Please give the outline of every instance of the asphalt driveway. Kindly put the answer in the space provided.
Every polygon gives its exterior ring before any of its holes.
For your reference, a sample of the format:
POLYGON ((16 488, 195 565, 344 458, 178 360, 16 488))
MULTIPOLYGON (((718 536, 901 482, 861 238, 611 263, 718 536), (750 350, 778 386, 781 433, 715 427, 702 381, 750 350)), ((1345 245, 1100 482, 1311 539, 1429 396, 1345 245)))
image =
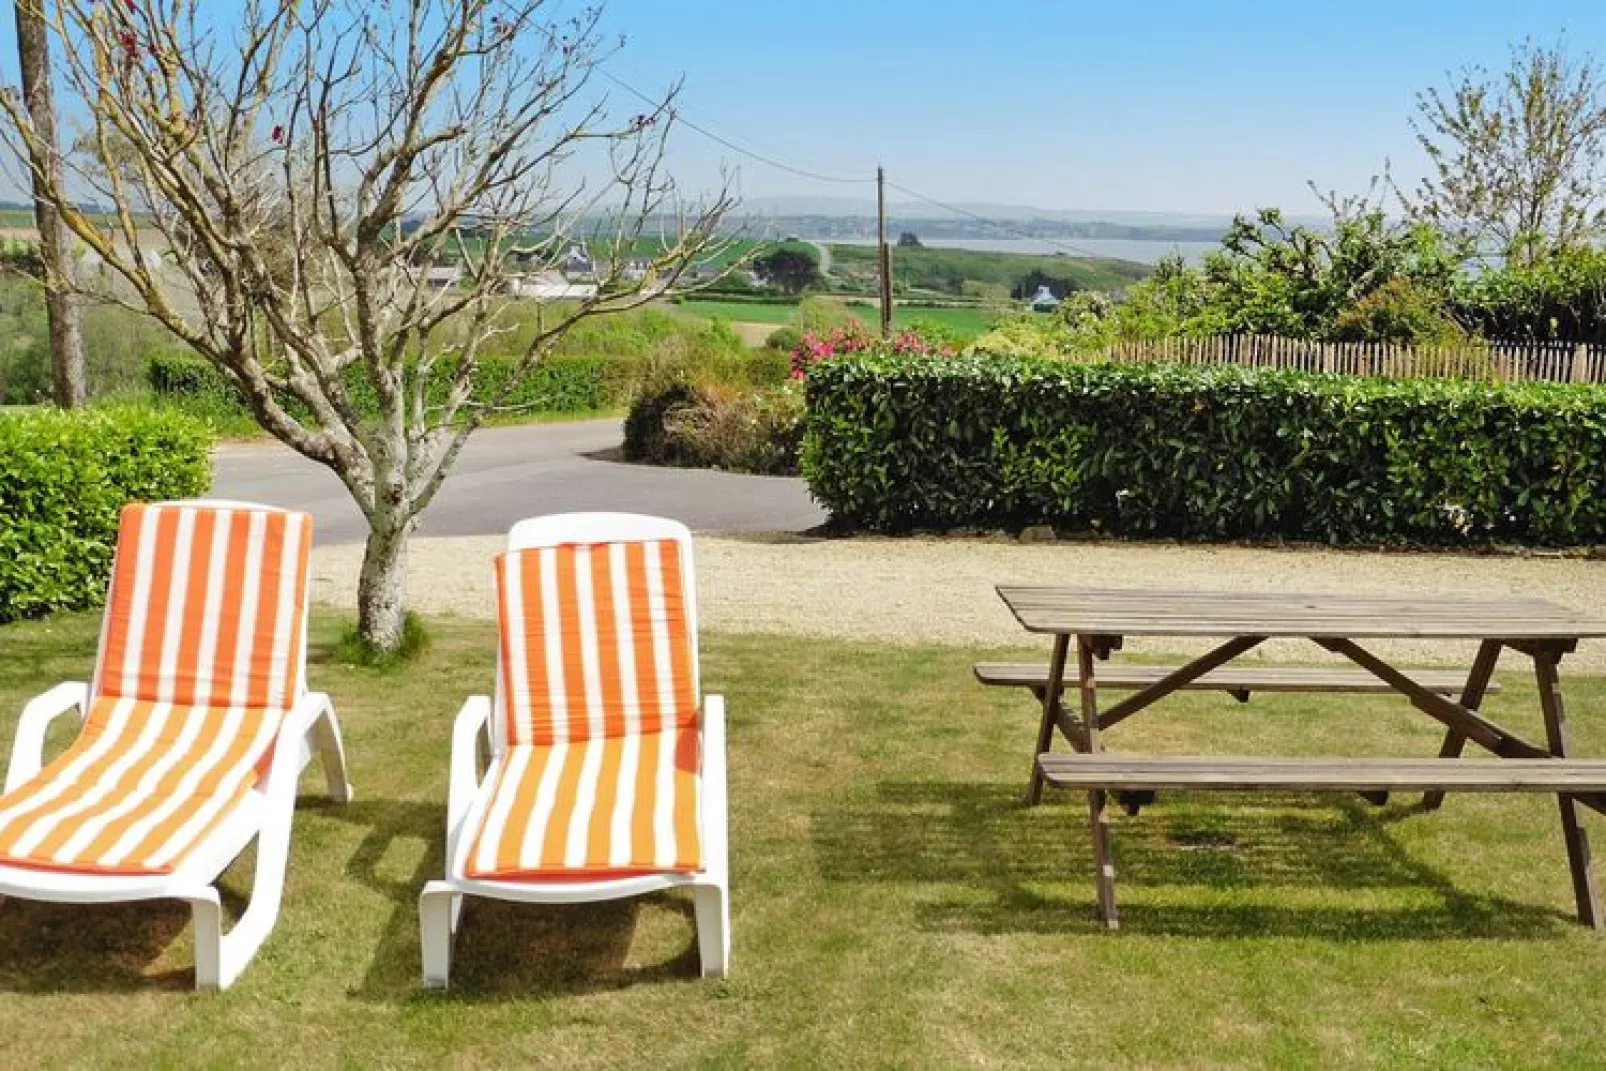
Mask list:
MULTIPOLYGON (((802 480, 634 465, 606 458, 621 442, 620 422, 612 419, 485 429, 474 434, 418 528, 421 536, 499 535, 521 518, 547 513, 588 510, 638 512, 675 518, 697 532, 801 531, 823 523, 827 516, 810 498, 802 480)), ((220 446, 214 454, 214 496, 301 509, 314 514, 316 541, 322 545, 361 542, 367 526, 342 483, 329 471, 272 440, 220 446)))

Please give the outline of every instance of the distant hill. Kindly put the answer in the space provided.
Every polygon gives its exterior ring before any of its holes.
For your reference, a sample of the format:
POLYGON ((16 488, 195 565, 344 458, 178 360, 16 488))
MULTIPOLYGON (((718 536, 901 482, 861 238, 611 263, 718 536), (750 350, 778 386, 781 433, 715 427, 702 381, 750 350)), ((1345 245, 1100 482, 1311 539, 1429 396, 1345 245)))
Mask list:
MULTIPOLYGON (((907 229, 926 239, 1022 237, 1045 240, 1108 239, 1184 242, 1213 242, 1219 240, 1233 220, 1230 215, 1095 210, 1058 210, 990 203, 954 204, 965 214, 947 213, 922 202, 894 201, 888 204, 889 233, 895 235, 907 229)), ((875 235, 875 205, 872 200, 834 197, 768 197, 743 200, 733 217, 753 232, 777 236, 795 235, 807 239, 869 238, 875 235)), ((1321 227, 1329 224, 1319 217, 1295 216, 1290 223, 1321 227)))

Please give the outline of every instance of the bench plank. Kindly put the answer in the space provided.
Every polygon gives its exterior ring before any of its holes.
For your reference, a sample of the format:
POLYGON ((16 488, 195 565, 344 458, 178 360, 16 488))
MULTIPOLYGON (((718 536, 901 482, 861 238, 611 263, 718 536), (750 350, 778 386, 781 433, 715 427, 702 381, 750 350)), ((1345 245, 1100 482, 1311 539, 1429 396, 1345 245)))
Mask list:
MULTIPOLYGON (((1343 667, 1262 667, 1228 666, 1209 671, 1182 688, 1186 690, 1212 690, 1232 692, 1310 692, 1391 693, 1395 688, 1368 671, 1343 667)), ((1048 668, 1045 664, 1015 663, 978 663, 973 667, 976 678, 983 684, 1043 689, 1048 681, 1048 668)), ((1136 690, 1152 685, 1178 667, 1163 665, 1117 664, 1100 666, 1096 671, 1096 684, 1114 690, 1136 690)), ((1410 670, 1406 674, 1424 688, 1445 695, 1457 695, 1465 683, 1465 673, 1452 670, 1410 670)), ((1078 688, 1081 679, 1075 669, 1067 669, 1064 682, 1066 689, 1078 688)), ((1491 681, 1485 692, 1495 694, 1500 687, 1491 681)))
POLYGON ((1143 757, 1045 753, 1037 761, 1047 782, 1057 787, 1074 789, 1203 790, 1259 791, 1289 789, 1316 791, 1363 791, 1426 790, 1597 793, 1606 792, 1606 760, 1526 759, 1480 760, 1457 759, 1218 757, 1143 757))

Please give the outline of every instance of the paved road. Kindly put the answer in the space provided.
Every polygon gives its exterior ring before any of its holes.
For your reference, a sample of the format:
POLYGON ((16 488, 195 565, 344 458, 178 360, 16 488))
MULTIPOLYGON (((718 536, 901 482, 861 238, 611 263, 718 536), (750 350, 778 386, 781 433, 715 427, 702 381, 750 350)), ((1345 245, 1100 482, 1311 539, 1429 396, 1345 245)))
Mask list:
MULTIPOLYGON (((589 456, 615 449, 622 439, 618 420, 604 420, 485 429, 473 436, 420 524, 419 534, 427 536, 502 535, 518 519, 544 513, 584 510, 621 510, 673 517, 697 531, 799 531, 822 524, 826 514, 812 502, 802 480, 632 465, 589 456)), ((274 442, 222 445, 214 456, 214 496, 309 510, 313 515, 319 545, 361 542, 367 527, 344 487, 331 472, 274 442)))

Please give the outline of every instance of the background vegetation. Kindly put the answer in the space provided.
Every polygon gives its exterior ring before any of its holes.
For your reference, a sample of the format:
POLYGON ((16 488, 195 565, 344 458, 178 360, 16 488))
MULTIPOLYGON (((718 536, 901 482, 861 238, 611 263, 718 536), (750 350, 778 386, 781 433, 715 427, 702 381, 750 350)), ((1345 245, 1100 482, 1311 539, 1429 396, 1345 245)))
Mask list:
POLYGON ((0 415, 0 623, 57 610, 96 606, 105 598, 121 508, 129 502, 195 497, 210 488, 209 436, 203 425, 179 415, 122 408, 64 413, 52 410, 0 415))

